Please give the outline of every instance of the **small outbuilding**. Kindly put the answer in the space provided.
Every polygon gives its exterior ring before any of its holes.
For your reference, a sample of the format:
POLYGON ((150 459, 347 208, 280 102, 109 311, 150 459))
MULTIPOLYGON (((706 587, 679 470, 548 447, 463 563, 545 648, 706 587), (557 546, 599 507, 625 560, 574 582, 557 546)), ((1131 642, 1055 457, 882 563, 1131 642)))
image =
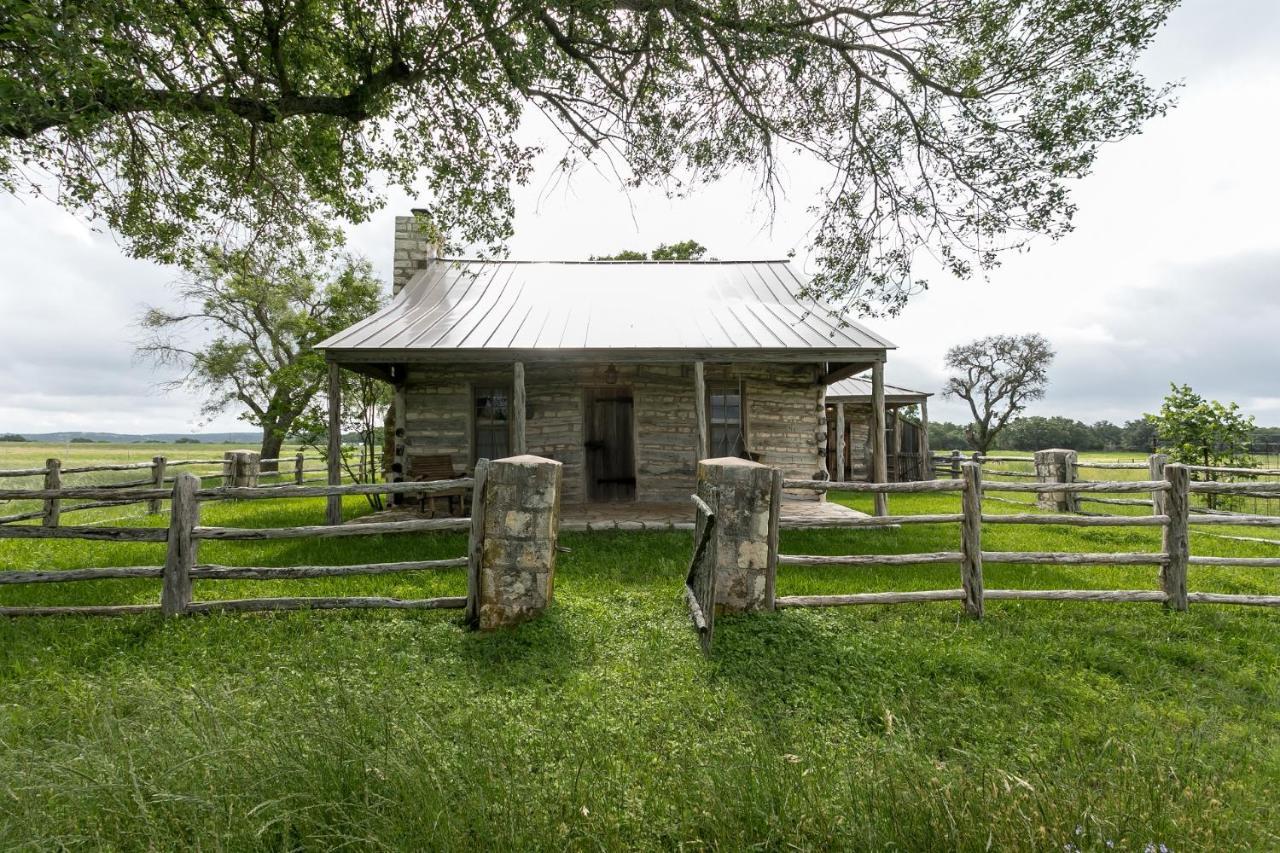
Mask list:
MULTIPOLYGON (((870 379, 858 376, 837 381, 828 387, 826 396, 828 469, 834 481, 873 481, 875 446, 873 431, 873 409, 876 392, 870 379)), ((932 394, 887 384, 883 386, 882 399, 878 408, 885 431, 886 463, 886 482, 918 481, 933 478, 929 443, 928 399, 932 394), (916 417, 909 417, 903 410, 914 410, 916 417)))
MULTIPOLYGON (((438 257, 412 217, 397 218, 393 299, 385 309, 319 344, 330 365, 331 404, 342 368, 384 379, 395 387, 394 478, 402 478, 424 457, 444 462, 457 474, 469 473, 477 460, 531 452, 564 464, 564 500, 569 503, 686 501, 695 483, 698 459, 737 455, 780 467, 789 478, 828 477, 827 386, 865 371, 869 387, 882 382, 884 360, 892 344, 864 326, 832 317, 825 307, 800 297, 805 280, 787 260, 730 262, 504 261, 438 257)), ((885 453, 872 434, 870 455, 885 453)))

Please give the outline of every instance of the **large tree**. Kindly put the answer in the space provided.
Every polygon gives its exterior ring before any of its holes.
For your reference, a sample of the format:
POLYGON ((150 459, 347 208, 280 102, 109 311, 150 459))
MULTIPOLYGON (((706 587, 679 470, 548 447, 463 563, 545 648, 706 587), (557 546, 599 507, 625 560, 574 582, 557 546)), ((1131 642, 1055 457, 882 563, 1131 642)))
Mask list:
POLYGON ((292 226, 362 219, 383 202, 374 175, 415 194, 425 188, 426 226, 462 241, 496 246, 511 233, 511 186, 528 178, 533 149, 516 142, 516 130, 527 108, 543 112, 565 137, 569 165, 600 153, 628 185, 654 181, 678 193, 734 170, 753 170, 767 193, 776 189, 777 155, 794 150, 830 169, 831 180, 815 207, 813 289, 858 312, 896 311, 922 283, 912 261, 926 247, 959 276, 996 264, 999 250, 1022 244, 1033 233, 1056 235, 1071 227, 1069 184, 1090 171, 1101 144, 1130 136, 1167 105, 1166 91, 1148 84, 1134 65, 1177 0, 910 0, 870 3, 678 0, 423 3, 418 0, 61 0, 15 0, 0 21, 0 183, 55 193, 63 205, 103 218, 137 255, 190 260, 211 231, 253 229, 262 218, 292 226))
POLYGON ((283 442, 326 382, 327 368, 322 355, 311 348, 322 339, 378 310, 383 291, 366 261, 306 251, 285 252, 243 248, 232 251, 205 250, 199 263, 176 286, 181 309, 147 308, 140 322, 148 336, 138 349, 141 356, 158 364, 182 366, 183 374, 168 387, 189 387, 206 395, 203 411, 207 416, 243 406, 241 417, 262 429, 261 456, 277 459, 283 442))
POLYGON ((1043 397, 1047 383, 1047 370, 1055 355, 1046 339, 1038 333, 1014 336, 1000 335, 991 336, 949 349, 945 357, 946 367, 952 371, 944 387, 944 396, 963 400, 968 404, 973 420, 966 430, 966 438, 971 447, 983 453, 988 451, 1001 431, 1032 401, 1043 397))

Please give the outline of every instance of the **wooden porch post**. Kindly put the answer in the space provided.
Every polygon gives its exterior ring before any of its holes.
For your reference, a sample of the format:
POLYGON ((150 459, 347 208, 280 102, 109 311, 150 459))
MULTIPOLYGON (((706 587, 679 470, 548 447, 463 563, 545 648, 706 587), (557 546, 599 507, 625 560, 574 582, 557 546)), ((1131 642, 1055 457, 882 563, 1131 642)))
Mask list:
POLYGON ((845 457, 846 439, 845 434, 846 426, 844 406, 843 402, 837 402, 835 406, 836 410, 836 430, 835 450, 836 458, 834 479, 838 482, 844 482, 846 478, 846 468, 845 457))
POLYGON ((902 435, 902 428, 903 424, 900 412, 900 407, 894 406, 893 411, 893 442, 892 451, 894 463, 893 478, 895 482, 903 482, 902 435))
POLYGON ((527 453, 525 368, 522 362, 516 361, 513 365, 512 421, 513 427, 512 449, 513 455, 523 455, 527 453))
POLYGON ((927 398, 923 398, 920 403, 920 426, 918 442, 921 461, 920 471, 922 480, 934 480, 933 467, 928 435, 929 425, 927 406, 927 398))
MULTIPOLYGON (((876 483, 884 483, 887 479, 885 404, 884 395, 884 362, 878 359, 872 366, 871 432, 870 436, 872 447, 872 481, 876 483)), ((888 514, 887 494, 878 491, 875 495, 875 514, 880 517, 888 514)))
POLYGON ((699 360, 694 362, 695 415, 697 435, 696 447, 697 457, 696 461, 700 461, 709 457, 709 432, 707 420, 707 398, 704 362, 699 360))
MULTIPOLYGON (((331 361, 328 365, 328 485, 341 485, 341 453, 342 447, 341 424, 341 399, 340 368, 337 363, 331 361)), ((342 497, 338 495, 331 495, 327 497, 326 524, 335 525, 342 523, 342 497)))

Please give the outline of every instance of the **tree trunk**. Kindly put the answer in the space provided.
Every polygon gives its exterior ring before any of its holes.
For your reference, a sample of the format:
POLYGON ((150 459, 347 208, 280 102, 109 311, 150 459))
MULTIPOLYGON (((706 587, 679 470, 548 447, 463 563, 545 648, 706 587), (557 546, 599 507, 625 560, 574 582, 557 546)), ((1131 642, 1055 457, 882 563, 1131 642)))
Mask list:
MULTIPOLYGON (((276 428, 264 428, 260 452, 262 459, 278 459, 284 442, 284 437, 281 431, 276 428)), ((274 462, 261 463, 260 472, 265 473, 275 473, 278 469, 278 463, 274 462)))

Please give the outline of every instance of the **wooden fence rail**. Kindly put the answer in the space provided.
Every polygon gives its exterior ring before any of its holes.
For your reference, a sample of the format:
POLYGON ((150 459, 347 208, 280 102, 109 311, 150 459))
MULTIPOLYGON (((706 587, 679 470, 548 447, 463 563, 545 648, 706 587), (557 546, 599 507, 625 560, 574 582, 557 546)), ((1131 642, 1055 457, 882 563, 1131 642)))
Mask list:
MULTIPOLYGON (((776 554, 777 565, 810 566, 892 566, 955 564, 960 568, 961 587, 956 589, 828 595, 780 596, 774 601, 778 608, 841 606, 959 600, 970 615, 981 618, 986 600, 1025 600, 1159 602, 1174 610, 1185 610, 1189 602, 1280 607, 1280 595, 1241 595, 1187 592, 1187 568, 1192 565, 1280 567, 1280 558, 1191 557, 1188 532, 1191 525, 1242 525, 1280 527, 1280 516, 1194 515, 1189 512, 1190 495, 1195 492, 1240 493, 1239 484, 1190 482, 1188 466, 1160 464, 1163 480, 1035 483, 984 483, 981 459, 960 464, 962 477, 912 483, 829 483, 818 481, 786 480, 786 488, 866 492, 891 491, 902 493, 960 492, 963 512, 956 514, 868 517, 841 522, 840 527, 878 527, 914 523, 960 523, 960 550, 928 553, 853 555, 776 554), (1149 553, 1004 552, 983 549, 982 530, 988 524, 1070 525, 1086 527, 1157 526, 1162 528, 1162 550, 1149 553), (1159 567, 1160 590, 1036 590, 984 589, 983 565, 996 564, 1100 565, 1149 565, 1159 567), (1153 494, 1153 501, 1133 502, 1147 505, 1158 503, 1163 512, 1150 515, 1093 516, 1045 513, 987 514, 982 511, 985 492, 1064 493, 1072 494, 1141 492, 1153 494)), ((1280 483, 1264 490, 1280 495, 1280 483)))
MULTIPOLYGON (((216 466, 217 472, 200 473, 203 479, 223 480, 219 495, 214 495, 212 490, 205 490, 200 497, 205 500, 258 497, 295 497, 312 496, 306 492, 273 491, 261 494, 248 492, 257 489, 280 489, 280 484, 258 486, 261 462, 293 462, 292 483, 282 484, 294 489, 309 483, 322 482, 325 478, 306 479, 307 473, 325 472, 327 468, 306 468, 306 460, 318 458, 301 453, 273 460, 261 460, 248 451, 231 451, 221 459, 170 459, 156 455, 150 462, 128 463, 110 463, 64 467, 58 459, 49 459, 43 468, 0 470, 0 478, 43 477, 43 487, 38 489, 0 489, 0 501, 41 501, 41 509, 0 515, 0 525, 40 518, 45 527, 58 527, 65 513, 146 502, 148 515, 163 512, 163 502, 171 497, 171 489, 165 487, 178 481, 180 474, 171 474, 170 469, 194 466, 216 466), (140 471, 150 471, 148 477, 131 480, 68 487, 64 485, 64 476, 90 473, 140 471), (73 504, 63 503, 70 500, 85 501, 73 504)), ((356 494, 374 494, 380 490, 375 489, 356 494)), ((277 472, 280 476, 291 476, 282 469, 277 472)))
MULTIPOLYGON (((0 606, 0 616, 94 615, 109 617, 159 611, 166 615, 234 611, 352 608, 435 609, 465 608, 468 604, 467 596, 412 600, 372 597, 271 598, 198 602, 191 597, 193 580, 269 580, 368 575, 469 567, 476 547, 470 546, 468 555, 445 559, 341 565, 306 565, 279 567, 231 566, 197 563, 199 543, 205 540, 257 541, 340 536, 344 537, 470 529, 474 541, 477 527, 472 518, 425 519, 330 526, 301 526, 285 528, 233 528, 200 526, 200 502, 227 498, 229 490, 238 499, 263 499, 296 494, 302 496, 365 495, 377 492, 428 494, 483 482, 485 461, 477 466, 477 477, 448 481, 370 485, 241 489, 200 489, 200 479, 191 473, 178 474, 172 490, 143 489, 134 491, 79 488, 24 490, 19 494, 56 502, 89 494, 125 494, 132 500, 169 499, 171 520, 167 528, 88 526, 34 526, 0 525, 0 539, 78 539, 104 541, 165 543, 166 555, 164 566, 99 567, 56 571, 22 570, 0 571, 0 585, 86 581, 120 578, 158 578, 162 581, 159 605, 27 606, 0 606)), ((2 490, 0 498, 20 491, 2 490)))

